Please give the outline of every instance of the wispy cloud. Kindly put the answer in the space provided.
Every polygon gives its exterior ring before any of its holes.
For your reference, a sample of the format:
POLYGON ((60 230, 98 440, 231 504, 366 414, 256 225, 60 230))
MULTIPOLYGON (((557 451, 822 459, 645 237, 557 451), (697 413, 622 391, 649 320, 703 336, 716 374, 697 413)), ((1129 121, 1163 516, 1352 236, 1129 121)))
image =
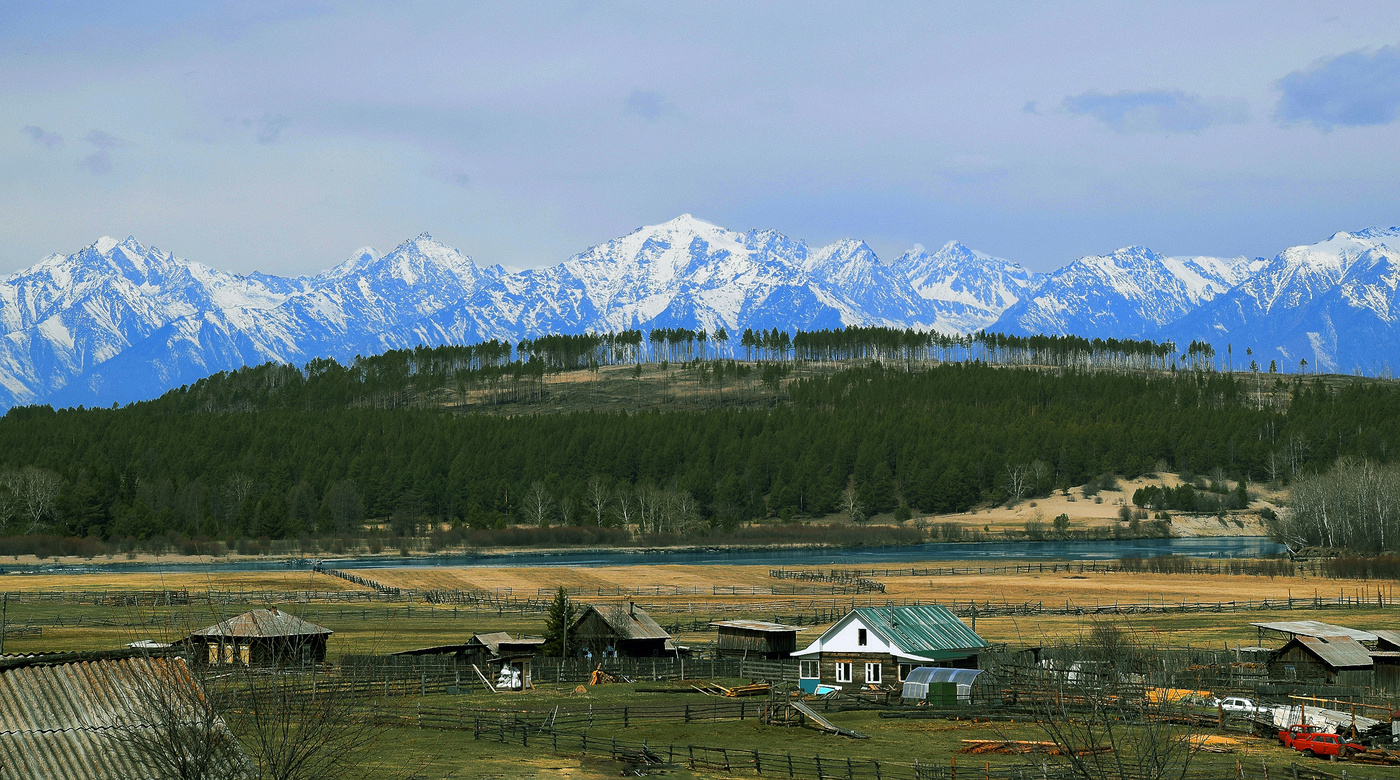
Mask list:
POLYGON ((63 146, 63 137, 58 133, 49 131, 37 126, 30 125, 25 127, 21 130, 27 135, 36 143, 51 149, 63 146))
POLYGON ((1338 126, 1360 126, 1388 124, 1400 117, 1400 48, 1393 45, 1374 50, 1359 50, 1316 61, 1306 69, 1289 73, 1276 83, 1282 94, 1275 108, 1274 117, 1280 124, 1309 123, 1325 131, 1338 126))
POLYGON ((1245 101, 1237 98, 1205 98, 1178 90, 1142 90, 1138 91, 1122 91, 1112 94, 1090 91, 1063 99, 1062 108, 1071 114, 1091 117, 1121 133, 1154 132, 1177 133, 1199 133, 1214 125, 1249 122, 1249 110, 1245 101))
POLYGON ((103 175, 111 171, 113 165, 110 150, 127 146, 127 142, 117 137, 100 130, 91 130, 83 140, 95 147, 95 151, 81 159, 78 163, 80 167, 96 175, 103 175))
POLYGON ((260 129, 257 136, 257 143, 265 145, 275 143, 284 129, 289 126, 291 122, 290 118, 284 115, 269 115, 264 116, 259 123, 260 129))
POLYGON ((623 102, 627 113, 649 120, 654 120, 675 112, 675 107, 667 101, 663 93, 653 90, 646 90, 636 89, 631 92, 623 102))

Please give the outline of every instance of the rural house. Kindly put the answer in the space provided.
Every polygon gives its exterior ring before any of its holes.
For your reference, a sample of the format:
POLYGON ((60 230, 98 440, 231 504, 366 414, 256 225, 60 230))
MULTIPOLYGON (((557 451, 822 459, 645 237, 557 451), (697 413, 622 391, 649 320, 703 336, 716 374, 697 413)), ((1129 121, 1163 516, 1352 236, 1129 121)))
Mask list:
POLYGON ((643 610, 629 602, 595 605, 590 606, 570 625, 568 639, 570 654, 590 656, 595 658, 616 657, 652 657, 676 654, 678 650, 665 630, 643 610))
POLYGON ((804 649, 792 654, 800 660, 801 685, 807 690, 814 690, 818 684, 843 686, 888 685, 904 682, 913 668, 924 667, 978 668, 979 655, 990 646, 944 606, 863 607, 854 609, 804 649))
POLYGON ((235 738, 216 714, 190 715, 205 702, 203 691, 182 659, 170 657, 150 658, 138 652, 60 653, 0 658, 0 778, 84 778, 88 780, 173 780, 181 776, 171 766, 178 760, 188 763, 200 758, 231 770, 226 776, 252 778, 252 767, 235 738), (206 751, 200 756, 191 756, 187 745, 176 755, 171 743, 161 740, 171 727, 173 717, 180 717, 183 727, 203 730, 191 743, 206 751))
POLYGON ((508 632, 475 633, 464 643, 442 645, 399 651, 389 654, 391 658, 403 658, 423 656, 450 656, 452 663, 478 667, 477 671, 491 678, 505 681, 503 685, 512 689, 532 688, 531 675, 531 666, 534 659, 539 653, 545 641, 544 637, 532 636, 511 637, 508 632))
POLYGON ((1318 682, 1335 685, 1370 686, 1373 680, 1373 661, 1370 651, 1352 636, 1313 636, 1297 634, 1273 655, 1268 664, 1270 678, 1318 682))
POLYGON ((727 620, 710 623, 717 629, 717 652, 722 657, 731 656, 770 659, 786 659, 797 649, 797 633, 805 629, 799 627, 754 620, 727 620))
POLYGON ((191 648, 195 663, 258 665, 319 662, 325 659, 327 639, 333 631, 271 607, 251 611, 225 620, 215 625, 192 632, 183 642, 191 648))

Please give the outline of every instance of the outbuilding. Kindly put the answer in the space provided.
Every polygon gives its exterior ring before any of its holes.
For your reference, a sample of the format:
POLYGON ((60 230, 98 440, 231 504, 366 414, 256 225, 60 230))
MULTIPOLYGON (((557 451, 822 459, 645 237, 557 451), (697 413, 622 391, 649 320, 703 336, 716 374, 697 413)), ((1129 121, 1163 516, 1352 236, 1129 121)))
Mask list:
POLYGON ((192 650, 192 656, 196 663, 263 666, 268 665, 313 663, 325 660, 327 640, 333 631, 273 607, 247 612, 191 633, 184 641, 192 650))
POLYGON ((1352 636, 1313 636, 1298 634, 1274 654, 1268 665, 1270 677, 1276 679, 1311 681, 1334 685, 1371 686, 1374 678, 1371 652, 1352 636))
POLYGON ((653 657, 676 654, 677 649, 669 634, 644 611, 632 602, 591 605, 579 615, 570 627, 567 641, 570 654, 596 658, 615 657, 653 657))
POLYGON ((788 659, 797 648, 797 633, 806 629, 800 627, 755 620, 727 620, 711 622, 717 631, 716 650, 721 657, 743 657, 773 659, 788 659))
POLYGON ((811 692, 820 684, 855 687, 904 683, 913 669, 923 667, 978 668, 980 656, 990 645, 945 607, 934 605, 891 607, 863 607, 852 610, 804 649, 792 654, 800 660, 800 685, 811 692))

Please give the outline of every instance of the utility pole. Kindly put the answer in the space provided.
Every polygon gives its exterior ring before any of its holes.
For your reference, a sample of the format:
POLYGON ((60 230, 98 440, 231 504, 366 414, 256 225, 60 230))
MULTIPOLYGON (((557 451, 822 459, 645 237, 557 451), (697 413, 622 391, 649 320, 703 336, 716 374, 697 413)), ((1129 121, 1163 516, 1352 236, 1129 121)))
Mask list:
POLYGON ((4 655, 4 639, 7 626, 7 617, 8 595, 6 591, 0 599, 0 655, 4 655))

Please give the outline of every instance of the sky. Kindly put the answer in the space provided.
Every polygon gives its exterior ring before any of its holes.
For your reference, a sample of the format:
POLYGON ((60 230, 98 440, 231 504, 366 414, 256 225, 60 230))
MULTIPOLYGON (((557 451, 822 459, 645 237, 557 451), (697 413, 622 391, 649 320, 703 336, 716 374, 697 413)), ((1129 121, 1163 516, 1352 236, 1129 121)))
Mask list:
POLYGON ((29 266, 51 252, 72 253, 102 235, 127 236, 217 268, 285 274, 315 274, 368 245, 384 251, 425 231, 483 263, 529 268, 554 264, 594 244, 685 213, 737 230, 773 229, 816 245, 847 237, 865 239, 887 262, 916 243, 932 248, 952 239, 1041 271, 1134 243, 1168 254, 1267 255, 1341 231, 1400 221, 1400 2, 999 3, 643 2, 430 3, 240 2, 99 3, 19 1, 0 6, 0 275, 29 266))

